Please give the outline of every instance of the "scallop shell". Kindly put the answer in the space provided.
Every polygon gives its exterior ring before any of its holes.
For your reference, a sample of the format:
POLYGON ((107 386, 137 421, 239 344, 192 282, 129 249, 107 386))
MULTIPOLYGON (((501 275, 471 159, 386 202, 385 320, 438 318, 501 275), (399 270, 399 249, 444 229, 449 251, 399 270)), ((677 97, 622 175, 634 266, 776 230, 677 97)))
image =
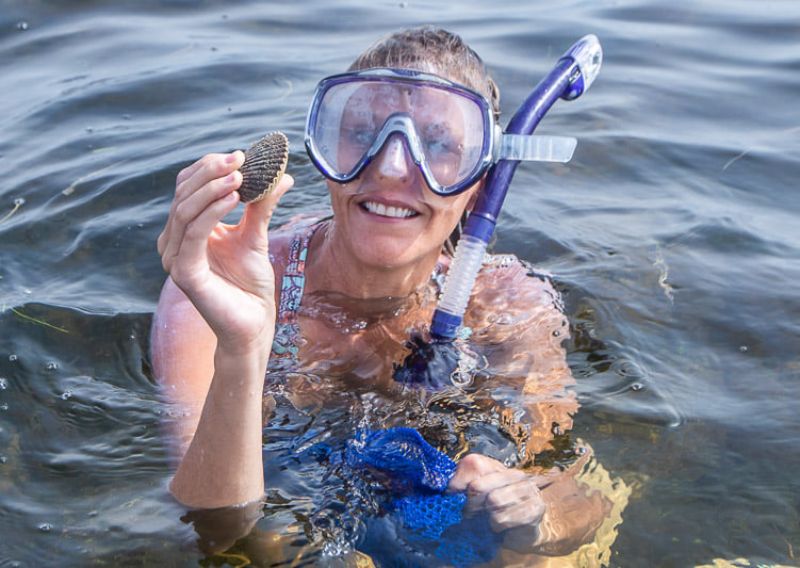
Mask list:
POLYGON ((256 201, 265 197, 274 189, 284 172, 288 161, 288 139, 282 132, 276 131, 268 134, 251 146, 245 153, 245 160, 240 169, 243 179, 239 192, 242 202, 256 201))

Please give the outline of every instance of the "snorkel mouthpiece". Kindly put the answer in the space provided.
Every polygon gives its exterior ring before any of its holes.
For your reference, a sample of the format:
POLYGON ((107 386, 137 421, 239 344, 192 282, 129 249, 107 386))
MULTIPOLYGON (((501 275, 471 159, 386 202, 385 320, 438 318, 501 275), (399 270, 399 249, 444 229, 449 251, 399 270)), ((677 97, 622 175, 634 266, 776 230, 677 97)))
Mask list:
MULTIPOLYGON (((436 341, 452 340, 457 336, 469 298, 509 186, 519 161, 511 158, 499 160, 489 171, 485 186, 479 195, 457 246, 455 256, 447 277, 442 297, 434 314, 430 333, 436 341)), ((513 116, 504 133, 514 135, 530 135, 550 108, 558 99, 573 100, 586 92, 596 77, 602 64, 602 51, 598 38, 593 35, 586 35, 574 44, 558 61, 550 72, 539 83, 513 116)))

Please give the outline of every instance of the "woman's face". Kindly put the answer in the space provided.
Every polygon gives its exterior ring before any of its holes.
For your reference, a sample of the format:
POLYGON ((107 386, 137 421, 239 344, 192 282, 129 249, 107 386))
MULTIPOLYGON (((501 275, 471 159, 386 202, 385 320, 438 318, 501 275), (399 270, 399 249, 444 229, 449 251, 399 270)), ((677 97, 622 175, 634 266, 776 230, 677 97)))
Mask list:
POLYGON ((434 194, 427 186, 418 167, 414 164, 401 137, 395 134, 388 141, 376 158, 355 180, 346 184, 328 183, 338 233, 345 238, 356 258, 367 265, 383 268, 399 267, 427 260, 432 262, 438 258, 441 248, 475 195, 481 181, 458 195, 445 197, 434 194))
MULTIPOLYGON (((377 267, 400 266, 437 258, 442 246, 478 190, 479 182, 458 195, 442 197, 431 191, 409 153, 404 136, 395 133, 387 141, 379 153, 357 178, 346 184, 328 183, 338 231, 342 232, 354 255, 362 262, 377 267)), ((343 116, 340 133, 345 138, 340 145, 339 163, 352 166, 369 146, 359 147, 359 138, 371 139, 370 132, 378 130, 389 115, 400 110, 413 117, 416 129, 425 142, 426 152, 436 152, 436 159, 429 161, 435 176, 444 183, 451 183, 458 174, 458 160, 451 157, 448 149, 465 146, 465 138, 471 135, 458 127, 463 124, 463 105, 444 93, 427 92, 414 94, 412 99, 404 92, 362 94, 357 92, 350 99, 360 104, 347 105, 354 110, 343 116)))

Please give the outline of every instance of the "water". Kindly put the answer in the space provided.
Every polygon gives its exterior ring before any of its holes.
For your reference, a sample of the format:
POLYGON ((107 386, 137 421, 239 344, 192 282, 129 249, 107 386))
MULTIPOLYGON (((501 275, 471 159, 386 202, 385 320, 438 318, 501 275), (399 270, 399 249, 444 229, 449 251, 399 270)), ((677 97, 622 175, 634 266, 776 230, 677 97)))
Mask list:
MULTIPOLYGON (((800 3, 787 1, 688 1, 527 2, 295 2, 18 2, 0 1, 0 70, 3 76, 0 154, 4 168, 0 197, 0 566, 191 565, 209 561, 193 546, 194 534, 164 490, 171 469, 160 426, 173 410, 161 403, 148 366, 148 328, 163 277, 154 243, 166 218, 175 172, 204 153, 245 147, 267 130, 282 129, 293 143, 289 169, 298 182, 277 213, 277 222, 325 205, 325 189, 301 146, 305 110, 317 79, 344 69, 353 57, 382 33, 428 21, 461 33, 487 61, 501 87, 504 113, 507 117, 563 50, 584 33, 597 33, 605 48, 604 71, 586 98, 556 106, 539 131, 579 136, 577 153, 570 165, 521 166, 500 223, 495 251, 513 253, 555 273, 574 329, 568 355, 582 405, 573 434, 591 443, 601 464, 633 490, 610 558, 613 566, 687 566, 746 556, 753 562, 800 564, 800 412, 800 305, 796 283, 800 276, 800 197, 795 189, 800 173, 800 3)), ((316 477, 319 495, 295 493, 297 477, 283 471, 270 498, 271 520, 312 513, 315 502, 340 489, 316 477)), ((312 440, 324 418, 309 424, 312 440)))

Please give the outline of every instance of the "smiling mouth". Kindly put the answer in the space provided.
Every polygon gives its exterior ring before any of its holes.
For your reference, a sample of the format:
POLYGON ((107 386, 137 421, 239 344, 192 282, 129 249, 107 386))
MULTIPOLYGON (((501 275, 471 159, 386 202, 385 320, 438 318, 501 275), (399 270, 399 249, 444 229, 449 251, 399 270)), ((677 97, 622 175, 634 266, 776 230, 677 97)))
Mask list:
POLYGON ((419 215, 419 213, 411 209, 395 206, 387 206, 383 204, 371 201, 367 201, 360 203, 360 207, 370 213, 385 217, 402 219, 414 217, 419 215))

